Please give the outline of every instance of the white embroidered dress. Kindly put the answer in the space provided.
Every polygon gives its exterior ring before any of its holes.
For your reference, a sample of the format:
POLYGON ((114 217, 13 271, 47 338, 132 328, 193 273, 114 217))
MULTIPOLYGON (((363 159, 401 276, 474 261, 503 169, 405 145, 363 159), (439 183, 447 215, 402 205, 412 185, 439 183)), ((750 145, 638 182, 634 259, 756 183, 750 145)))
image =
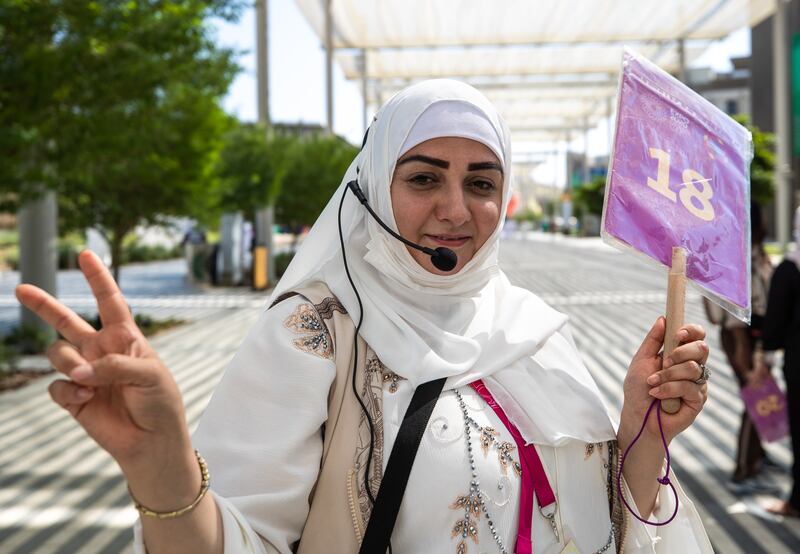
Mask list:
MULTIPOLYGON (((226 554, 291 552, 291 545, 300 538, 308 511, 308 499, 319 470, 322 447, 321 427, 327 419, 327 398, 335 373, 330 341, 312 305, 297 295, 264 312, 225 372, 192 440, 209 463, 212 493, 222 513, 226 554)), ((391 540, 394 554, 455 553, 461 536, 453 537, 452 530, 465 511, 450 507, 458 497, 468 491, 471 477, 464 434, 464 419, 454 390, 443 391, 422 439, 391 540)), ((613 540, 609 543, 611 524, 607 491, 607 445, 572 441, 558 448, 542 446, 537 448, 558 502, 557 524, 558 538, 534 505, 531 536, 534 554, 561 553, 571 540, 579 553, 617 552, 613 540)), ((520 479, 511 468, 504 469, 493 446, 485 451, 478 445, 478 432, 471 432, 480 485, 496 531, 509 552, 514 548, 518 524, 520 479)), ((624 543, 624 552, 709 553, 712 549, 695 508, 676 482, 680 505, 676 519, 665 527, 650 528, 629 517, 624 543)), ((409 382, 385 371, 383 391, 384 468, 413 391, 409 382)), ((491 408, 467 385, 458 388, 470 415, 481 427, 491 426, 499 433, 497 440, 515 442, 491 408)), ((483 514, 475 538, 466 539, 467 553, 499 552, 483 514)), ((654 519, 667 519, 675 507, 670 490, 662 488, 654 519)), ((135 543, 137 554, 145 551, 137 524, 135 543)), ((332 544, 330 552, 340 552, 332 544)))

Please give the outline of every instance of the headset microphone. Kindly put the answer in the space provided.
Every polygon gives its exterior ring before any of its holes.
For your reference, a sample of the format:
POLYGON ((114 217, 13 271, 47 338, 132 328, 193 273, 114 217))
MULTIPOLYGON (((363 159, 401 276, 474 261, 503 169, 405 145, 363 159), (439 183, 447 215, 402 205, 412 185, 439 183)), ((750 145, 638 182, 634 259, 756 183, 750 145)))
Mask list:
POLYGON ((378 216, 371 208, 357 181, 353 180, 348 183, 348 186, 378 224, 394 237, 409 246, 421 251, 430 256, 432 264, 438 269, 442 271, 451 271, 457 264, 457 256, 453 250, 444 247, 440 247, 433 249, 411 242, 389 228, 378 216))

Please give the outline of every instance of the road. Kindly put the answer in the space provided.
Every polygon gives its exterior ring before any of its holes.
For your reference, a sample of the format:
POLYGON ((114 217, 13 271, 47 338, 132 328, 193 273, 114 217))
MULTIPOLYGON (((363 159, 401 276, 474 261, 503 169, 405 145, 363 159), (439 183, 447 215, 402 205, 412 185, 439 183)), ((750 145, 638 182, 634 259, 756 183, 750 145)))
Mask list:
MULTIPOLYGON (((122 479, 113 461, 87 438, 69 417, 50 403, 45 390, 50 376, 17 391, 0 395, 0 552, 12 554, 35 552, 100 552, 109 554, 129 551, 130 527, 135 518, 122 479)), ((534 235, 504 240, 500 263, 513 283, 533 291, 570 316, 575 339, 613 413, 618 413, 627 363, 653 321, 664 309, 666 272, 628 255, 619 253, 595 240, 534 235)), ((770 494, 788 490, 788 469, 791 459, 788 441, 768 445, 769 454, 780 465, 751 487, 736 488, 729 482, 741 408, 737 386, 720 350, 715 330, 710 330, 712 380, 708 405, 693 426, 672 443, 671 454, 677 476, 700 511, 716 551, 728 554, 767 552, 780 554, 800 551, 800 522, 774 519, 761 508, 770 494)), ((191 323, 156 337, 153 344, 177 378, 183 392, 190 424, 194 426, 225 366, 265 302, 265 295, 234 289, 209 291, 186 286, 181 267, 172 263, 143 266, 122 276, 122 284, 135 309, 180 314, 191 323)), ((78 275, 65 276, 73 303, 90 308, 88 289, 80 290, 78 275)), ((690 289, 686 312, 687 321, 705 323, 699 295, 690 289)), ((0 281, 0 318, 13 307, 6 278, 0 281)))

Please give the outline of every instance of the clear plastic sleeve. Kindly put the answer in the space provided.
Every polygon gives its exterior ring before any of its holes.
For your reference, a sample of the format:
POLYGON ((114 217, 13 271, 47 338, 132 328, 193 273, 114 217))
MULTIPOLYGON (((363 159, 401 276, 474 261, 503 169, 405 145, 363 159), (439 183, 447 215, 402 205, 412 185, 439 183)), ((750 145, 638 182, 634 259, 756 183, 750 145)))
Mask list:
POLYGON ((603 240, 616 248, 642 256, 647 260, 669 268, 674 245, 684 247, 687 252, 687 277, 703 294, 742 321, 749 322, 751 313, 750 164, 753 155, 752 138, 749 131, 688 87, 641 56, 626 48, 620 75, 615 134, 610 158, 601 229, 603 240))

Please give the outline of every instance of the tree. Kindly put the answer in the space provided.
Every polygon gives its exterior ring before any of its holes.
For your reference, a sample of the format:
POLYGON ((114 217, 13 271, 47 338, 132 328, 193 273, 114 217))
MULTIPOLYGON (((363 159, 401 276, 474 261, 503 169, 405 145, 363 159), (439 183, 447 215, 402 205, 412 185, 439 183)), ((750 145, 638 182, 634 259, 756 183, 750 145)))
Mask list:
POLYGON ((189 214, 208 177, 215 153, 230 122, 218 104, 237 70, 231 50, 217 48, 209 35, 206 20, 211 15, 233 18, 242 4, 239 0, 185 0, 174 2, 137 2, 54 0, 50 2, 5 2, 0 13, 0 63, 2 128, 11 130, 3 135, 2 174, 5 198, 11 206, 43 184, 59 191, 63 230, 91 226, 103 232, 111 243, 113 272, 117 278, 123 238, 139 224, 158 222, 162 215, 189 214), (44 86, 38 91, 39 77, 44 86))
POLYGON ((285 178, 276 202, 276 221, 289 225, 294 230, 314 223, 339 185, 344 174, 359 150, 339 137, 319 134, 307 139, 300 139, 294 147, 294 162, 285 178))
POLYGON ((576 209, 591 214, 599 216, 602 214, 604 199, 606 180, 606 176, 596 176, 589 182, 578 188, 573 191, 573 199, 576 209))
POLYGON ((754 154, 750 169, 751 199, 762 205, 771 203, 774 196, 775 139, 774 134, 761 131, 758 127, 750 123, 749 118, 745 115, 738 115, 733 118, 745 127, 752 133, 754 154))
POLYGON ((218 180, 214 196, 217 207, 227 211, 244 211, 251 219, 255 210, 274 204, 288 173, 291 171, 298 139, 290 135, 278 133, 259 124, 240 124, 225 135, 224 144, 214 169, 218 180))

